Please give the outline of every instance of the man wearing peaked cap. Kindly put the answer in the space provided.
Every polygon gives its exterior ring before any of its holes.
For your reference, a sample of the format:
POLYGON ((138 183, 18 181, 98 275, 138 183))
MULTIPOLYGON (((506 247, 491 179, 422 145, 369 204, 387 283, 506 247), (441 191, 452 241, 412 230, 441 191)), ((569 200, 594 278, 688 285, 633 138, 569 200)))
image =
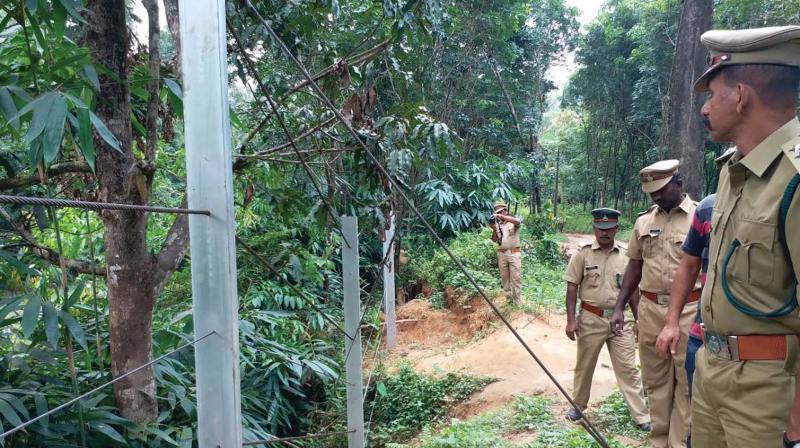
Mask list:
POLYGON ((492 240, 498 244, 498 263, 501 275, 501 283, 509 303, 521 303, 521 244, 519 232, 522 220, 508 214, 508 205, 502 202, 497 202, 494 207, 495 214, 490 218, 489 225, 492 229, 492 240))
POLYGON ((700 282, 696 281, 680 319, 681 340, 674 355, 669 359, 662 358, 656 347, 657 338, 666 322, 670 293, 677 268, 683 256, 681 246, 689 230, 697 203, 684 193, 678 160, 662 160, 640 170, 640 178, 643 191, 649 194, 655 205, 637 217, 626 254, 629 259, 610 323, 613 331, 619 335, 623 334, 625 322, 623 312, 638 286, 644 299, 633 305, 634 314, 639 320, 639 346, 644 386, 650 399, 650 414, 652 422, 651 443, 653 448, 666 448, 685 447, 689 433, 690 407, 687 377, 684 366, 689 328, 697 309, 697 302, 700 296, 700 282))
POLYGON ((735 143, 736 150, 723 156, 712 219, 708 274, 701 301, 705 346, 698 351, 693 385, 692 444, 695 448, 723 447, 800 447, 800 396, 797 383, 798 339, 800 332, 800 311, 797 305, 797 278, 800 272, 800 198, 795 189, 800 182, 800 124, 796 116, 800 63, 800 25, 734 31, 714 30, 704 33, 700 40, 710 51, 710 68, 695 82, 695 89, 709 94, 701 112, 714 141, 735 143))
MULTIPOLYGON (((573 388, 574 401, 582 411, 587 407, 590 396, 591 385, 599 354, 603 346, 607 346, 619 387, 634 420, 645 432, 650 430, 650 418, 644 401, 641 380, 636 368, 635 351, 635 340, 632 321, 627 322, 621 336, 615 336, 611 331, 608 320, 613 309, 627 260, 623 246, 614 239, 618 229, 619 211, 607 208, 599 208, 592 211, 595 240, 582 246, 571 258, 564 277, 567 283, 566 304, 568 322, 565 331, 568 338, 574 341, 577 335, 577 355, 573 388), (580 314, 576 317, 577 296, 580 295, 580 314)), ((566 413, 569 420, 576 421, 581 418, 577 409, 571 409, 566 413)))

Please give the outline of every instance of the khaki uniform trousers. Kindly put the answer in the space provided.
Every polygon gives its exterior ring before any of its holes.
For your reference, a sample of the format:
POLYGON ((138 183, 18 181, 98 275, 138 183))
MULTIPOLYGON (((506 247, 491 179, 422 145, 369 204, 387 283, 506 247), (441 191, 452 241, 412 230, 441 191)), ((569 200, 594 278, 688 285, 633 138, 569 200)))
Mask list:
POLYGON ((692 432, 692 448, 781 448, 783 433, 786 429, 795 392, 795 376, 786 365, 786 361, 729 361, 707 352, 705 345, 697 354, 693 387, 692 432))
POLYGON ((659 305, 642 296, 639 306, 639 330, 640 356, 644 386, 647 391, 653 428, 650 436, 652 448, 674 448, 685 447, 690 428, 690 402, 688 392, 688 381, 684 365, 688 340, 688 330, 696 314, 698 301, 686 304, 681 315, 679 323, 681 334, 676 354, 667 359, 662 358, 658 353, 655 344, 658 336, 665 323, 668 305, 659 305))
POLYGON ((509 253, 498 251, 498 259, 502 286, 507 298, 511 302, 519 303, 521 296, 521 252, 509 253))
POLYGON ((632 321, 626 321, 622 336, 615 336, 611 331, 608 319, 582 310, 577 320, 578 326, 577 357, 574 379, 574 402, 583 409, 587 407, 590 395, 592 380, 599 354, 603 345, 607 345, 613 369, 621 392, 626 402, 631 415, 635 422, 639 424, 650 422, 650 417, 644 399, 641 380, 636 366, 635 353, 635 340, 632 321))

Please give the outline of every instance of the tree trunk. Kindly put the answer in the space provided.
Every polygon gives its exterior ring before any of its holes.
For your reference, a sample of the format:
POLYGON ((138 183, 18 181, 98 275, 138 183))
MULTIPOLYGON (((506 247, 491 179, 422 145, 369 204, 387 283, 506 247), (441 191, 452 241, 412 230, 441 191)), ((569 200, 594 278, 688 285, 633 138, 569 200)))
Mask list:
POLYGON ((669 92, 668 116, 665 125, 668 129, 666 137, 667 152, 670 157, 680 159, 685 191, 695 198, 700 197, 704 186, 704 148, 706 131, 699 117, 699 112, 704 100, 693 88, 694 81, 706 68, 706 51, 700 42, 700 35, 712 26, 713 4, 712 0, 682 1, 676 48, 673 61, 669 92))
MULTIPOLYGON (((104 211, 101 215, 104 225, 105 250, 109 309, 109 328, 112 374, 115 378, 151 360, 151 347, 152 312, 157 290, 154 273, 156 269, 155 258, 148 252, 146 242, 147 214, 128 211, 104 211)), ((96 112, 120 142, 122 153, 111 148, 99 137, 95 137, 97 175, 100 186, 100 200, 114 203, 144 204, 139 189, 132 185, 129 174, 135 171, 136 160, 133 154, 128 77, 128 30, 125 19, 125 0, 93 0, 89 6, 90 26, 87 39, 93 63, 108 70, 120 80, 104 75, 100 76, 101 93, 96 112)), ((139 423, 152 422, 157 416, 156 390, 153 369, 148 368, 113 385, 118 408, 124 417, 139 423)))

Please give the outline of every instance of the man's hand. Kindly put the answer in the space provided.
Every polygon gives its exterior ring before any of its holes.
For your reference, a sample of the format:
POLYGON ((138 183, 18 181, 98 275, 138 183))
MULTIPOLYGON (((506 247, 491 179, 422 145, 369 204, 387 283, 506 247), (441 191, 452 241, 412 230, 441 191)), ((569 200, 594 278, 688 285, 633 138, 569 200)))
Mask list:
POLYGON ((677 347, 680 340, 680 328, 676 325, 666 324, 658 336, 656 343, 656 347, 659 353, 663 358, 668 359, 671 355, 675 355, 677 352, 677 347))
POLYGON ((624 315, 623 311, 615 308, 614 312, 610 320, 610 324, 611 330, 615 336, 622 336, 623 332, 624 324, 624 315))
POLYGON ((575 341, 576 337, 577 333, 578 335, 577 325, 576 321, 572 320, 568 320, 565 330, 565 332, 567 336, 570 340, 575 341))

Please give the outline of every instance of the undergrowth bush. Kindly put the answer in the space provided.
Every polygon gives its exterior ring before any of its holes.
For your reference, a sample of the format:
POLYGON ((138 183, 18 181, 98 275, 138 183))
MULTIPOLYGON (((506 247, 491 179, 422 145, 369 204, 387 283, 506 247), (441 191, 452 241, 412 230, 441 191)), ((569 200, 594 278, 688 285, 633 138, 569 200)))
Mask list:
MULTIPOLYGON (((491 229, 485 228, 478 232, 461 232, 448 242, 448 248, 464 265, 482 289, 488 292, 497 292, 500 287, 496 245, 491 239, 491 229)), ((434 291, 442 291, 448 286, 469 291, 473 290, 468 280, 458 267, 442 249, 437 249, 430 255, 426 254, 426 250, 418 250, 412 248, 411 258, 405 277, 427 282, 434 291)), ((442 301, 433 305, 443 305, 442 301)))
POLYGON ((374 407, 370 437, 372 446, 384 446, 390 442, 401 442, 419 432, 425 425, 439 420, 445 415, 452 405, 465 400, 474 392, 481 389, 494 379, 469 375, 460 375, 452 372, 441 376, 418 373, 408 364, 401 364, 397 372, 392 375, 377 371, 377 379, 370 388, 367 395, 368 401, 365 405, 366 410, 374 407))

